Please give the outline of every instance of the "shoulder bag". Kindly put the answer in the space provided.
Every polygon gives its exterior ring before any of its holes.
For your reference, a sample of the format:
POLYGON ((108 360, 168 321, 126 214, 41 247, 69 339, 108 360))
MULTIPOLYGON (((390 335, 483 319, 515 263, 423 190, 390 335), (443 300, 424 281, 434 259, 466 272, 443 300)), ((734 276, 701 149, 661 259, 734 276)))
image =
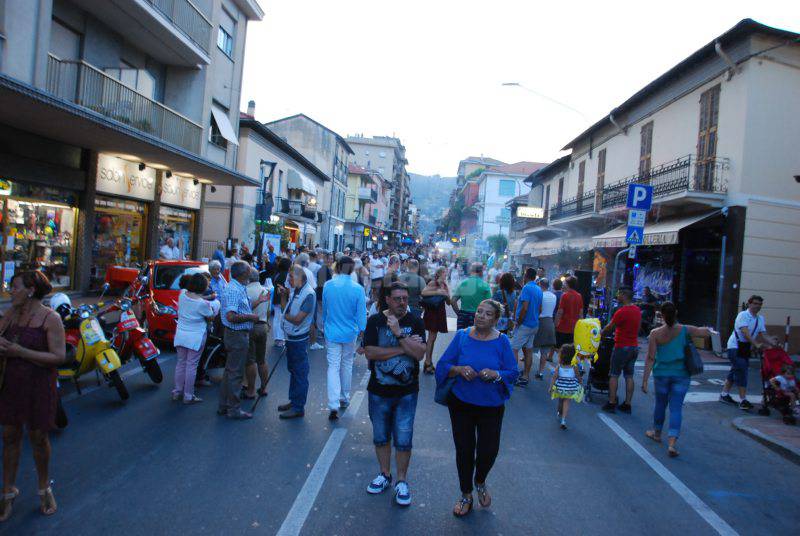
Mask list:
POLYGON ((684 349, 684 360, 686 368, 691 376, 695 376, 704 372, 704 365, 701 357, 696 347, 689 336, 687 328, 684 325, 683 330, 685 338, 684 349))
POLYGON ((420 304, 425 308, 432 309, 437 309, 443 304, 445 300, 445 296, 441 295, 431 295, 429 296, 421 296, 420 300, 420 304))
POLYGON ((508 303, 507 294, 505 290, 501 290, 503 298, 505 309, 505 316, 500 317, 497 322, 496 329, 501 332, 506 331, 509 329, 510 312, 508 303))
MULTIPOLYGON (((734 333, 737 343, 737 357, 742 358, 749 359, 752 355, 752 343, 747 340, 741 340, 739 336, 739 329, 734 328, 734 333)), ((759 318, 757 315, 756 318, 755 329, 750 330, 750 335, 753 340, 755 337, 754 332, 758 329, 759 323, 759 318)))
MULTIPOLYGON (((456 380, 457 376, 445 378, 441 383, 437 383, 434 395, 434 401, 441 405, 448 406, 448 401, 450 393, 456 380)), ((458 346, 460 355, 463 351, 463 338, 468 336, 470 327, 458 332, 459 341, 458 346)))

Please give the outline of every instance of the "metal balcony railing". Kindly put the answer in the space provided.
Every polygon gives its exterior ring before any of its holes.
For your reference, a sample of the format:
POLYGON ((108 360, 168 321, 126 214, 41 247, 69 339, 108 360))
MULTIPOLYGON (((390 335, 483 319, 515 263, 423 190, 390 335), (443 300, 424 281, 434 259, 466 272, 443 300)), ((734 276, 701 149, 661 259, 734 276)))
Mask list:
POLYGON ((322 214, 318 213, 316 204, 305 203, 301 200, 276 197, 274 211, 292 217, 304 218, 316 221, 322 221, 322 214))
POLYGON ((594 190, 575 197, 568 199, 556 204, 551 208, 549 217, 551 221, 555 221, 576 216, 588 214, 595 212, 595 200, 596 196, 594 190))
POLYGON ((145 0, 158 10, 192 41, 208 54, 211 34, 212 24, 194 5, 190 0, 145 0))
POLYGON ((199 155, 203 128, 201 126, 162 104, 140 93, 97 68, 83 61, 63 61, 50 54, 47 69, 47 90, 58 97, 87 108, 199 155))
POLYGON ((366 201, 377 202, 377 191, 371 188, 367 187, 358 187, 358 196, 359 200, 366 201))
POLYGON ((727 192, 727 181, 726 172, 728 168, 728 158, 712 158, 700 160, 693 156, 689 155, 658 166, 645 173, 638 174, 604 188, 602 196, 602 209, 619 207, 626 204, 628 185, 633 183, 642 184, 650 184, 653 188, 653 198, 656 199, 683 192, 723 193, 727 192))

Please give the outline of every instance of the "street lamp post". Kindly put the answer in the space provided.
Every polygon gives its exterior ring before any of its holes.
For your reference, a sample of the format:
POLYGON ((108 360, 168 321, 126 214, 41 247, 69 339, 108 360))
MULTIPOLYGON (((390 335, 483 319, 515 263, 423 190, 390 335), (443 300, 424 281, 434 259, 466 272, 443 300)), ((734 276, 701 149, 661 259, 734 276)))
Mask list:
POLYGON ((272 195, 269 196, 269 202, 267 202, 267 184, 272 178, 277 163, 264 160, 260 160, 260 182, 259 201, 256 206, 256 213, 255 217, 256 229, 256 234, 255 249, 258 267, 262 269, 263 245, 263 226, 266 220, 270 217, 273 205, 272 195))

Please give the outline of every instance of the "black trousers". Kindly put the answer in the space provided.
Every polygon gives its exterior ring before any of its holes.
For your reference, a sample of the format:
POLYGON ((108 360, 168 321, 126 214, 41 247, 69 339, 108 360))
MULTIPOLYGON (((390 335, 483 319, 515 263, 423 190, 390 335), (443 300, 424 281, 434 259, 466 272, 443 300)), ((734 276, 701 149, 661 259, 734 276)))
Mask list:
POLYGON ((484 483, 494 463, 499 451, 500 436, 504 411, 504 406, 492 407, 479 406, 463 402, 451 393, 448 403, 452 430, 456 453, 456 461, 461 493, 471 493, 473 489, 473 482, 484 483))

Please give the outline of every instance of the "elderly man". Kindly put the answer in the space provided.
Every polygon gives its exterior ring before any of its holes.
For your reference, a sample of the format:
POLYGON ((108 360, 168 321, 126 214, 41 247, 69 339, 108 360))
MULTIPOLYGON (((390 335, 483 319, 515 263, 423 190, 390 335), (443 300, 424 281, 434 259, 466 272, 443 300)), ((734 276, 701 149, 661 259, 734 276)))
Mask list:
POLYGON ((278 287, 283 315, 282 325, 286 339, 285 344, 288 370, 290 374, 289 403, 283 404, 278 407, 280 419, 290 419, 303 417, 309 387, 308 378, 309 369, 308 354, 308 346, 310 333, 316 305, 316 299, 314 289, 308 282, 305 270, 300 266, 294 264, 289 277, 290 291, 285 287, 278 287))
POLYGON ((350 275, 355 265, 352 258, 345 256, 338 263, 336 277, 324 284, 322 306, 322 320, 327 338, 327 386, 329 410, 329 420, 338 420, 338 412, 349 405, 353 363, 356 339, 366 326, 366 311, 365 294, 362 287, 351 279, 350 275))
POLYGON ((218 261, 220 265, 224 265, 225 261, 225 248, 223 242, 218 242, 215 250, 212 255, 212 260, 218 261))
POLYGON ((259 316, 252 311, 252 307, 256 307, 270 298, 264 292, 251 303, 248 297, 245 285, 250 281, 250 267, 246 262, 238 261, 231 266, 231 280, 221 294, 221 320, 224 327, 224 342, 227 356, 225 369, 221 383, 218 415, 224 415, 233 419, 252 419, 252 414, 241 410, 239 392, 241 386, 249 348, 249 335, 255 321, 259 320, 259 316))
POLYGON ((222 263, 215 259, 208 263, 211 278, 208 285, 214 294, 213 298, 219 299, 223 291, 227 285, 227 282, 221 274, 222 268, 222 263))
POLYGON ((168 237, 165 244, 160 248, 159 254, 159 258, 163 260, 183 260, 183 255, 180 248, 176 247, 173 237, 168 237))
MULTIPOLYGON (((249 336, 249 348, 245 373, 246 377, 246 392, 242 398, 251 400, 256 398, 256 393, 260 397, 267 397, 268 368, 266 362, 267 343, 269 332, 269 323, 268 325, 270 298, 259 305, 253 307, 253 311, 258 317, 249 336), (257 393, 255 383, 257 370, 260 381, 260 387, 257 393)), ((248 298, 251 303, 255 303, 258 297, 266 293, 267 297, 271 298, 273 287, 271 280, 267 278, 264 285, 260 283, 258 270, 251 267, 250 272, 249 283, 246 288, 248 298)))

